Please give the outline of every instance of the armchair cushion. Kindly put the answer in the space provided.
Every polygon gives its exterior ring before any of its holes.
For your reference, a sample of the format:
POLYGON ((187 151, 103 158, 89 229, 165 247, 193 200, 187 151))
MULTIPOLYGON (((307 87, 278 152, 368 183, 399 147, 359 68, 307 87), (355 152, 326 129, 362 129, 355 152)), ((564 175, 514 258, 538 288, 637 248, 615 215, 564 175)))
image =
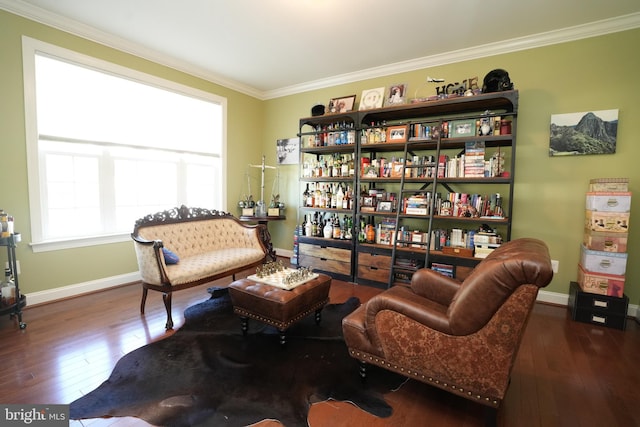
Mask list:
POLYGON ((460 287, 461 282, 430 269, 423 268, 419 270, 412 276, 411 287, 414 293, 447 306, 450 304, 460 287))

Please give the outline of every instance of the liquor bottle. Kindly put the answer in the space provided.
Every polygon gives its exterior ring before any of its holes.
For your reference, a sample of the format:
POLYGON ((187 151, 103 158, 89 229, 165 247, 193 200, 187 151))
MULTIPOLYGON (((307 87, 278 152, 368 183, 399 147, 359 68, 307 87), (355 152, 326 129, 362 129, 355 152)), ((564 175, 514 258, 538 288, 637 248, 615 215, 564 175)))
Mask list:
POLYGON ((347 186, 347 188, 345 192, 344 191, 344 196, 342 202, 342 209, 349 210, 351 209, 351 198, 349 186, 347 186))
POLYGON ((312 226, 311 215, 305 215, 306 221, 305 225, 304 234, 305 236, 310 237, 312 236, 313 228, 312 226))
POLYGON ((302 198, 302 206, 308 206, 308 200, 310 196, 309 187, 309 183, 307 183, 306 186, 306 188, 303 193, 302 198))
POLYGON ((341 237, 342 230, 341 229, 339 217, 336 213, 332 221, 332 228, 333 226, 332 233, 332 237, 335 239, 340 239, 341 237))
POLYGON ((335 207, 339 209, 343 209, 344 208, 343 204, 344 200, 344 192, 341 184, 338 184, 338 187, 336 197, 336 203, 335 207))
POLYGON ((318 235, 318 228, 317 213, 314 213, 312 224, 311 236, 315 236, 314 237, 318 235))
POLYGON ((304 215, 303 218, 303 220, 300 226, 300 229, 303 236, 305 235, 305 231, 307 222, 307 215, 304 215))
POLYGON ((335 184, 332 184, 330 188, 331 188, 329 199, 329 206, 326 206, 333 209, 337 208, 337 192, 335 188, 335 184))
POLYGON ((369 243, 375 243, 375 241, 376 233, 375 228, 372 222, 370 222, 370 223, 366 225, 365 234, 366 242, 369 243))
POLYGON ((345 155, 347 156, 342 156, 341 161, 341 165, 340 176, 343 177, 348 177, 349 175, 349 166, 348 159, 349 155, 345 155))
POLYGON ((347 144, 354 144, 355 142, 355 132, 354 125, 355 124, 351 123, 349 124, 349 128, 347 132, 347 144))
POLYGON ((358 232, 358 241, 362 243, 366 241, 366 236, 365 232, 366 224, 364 218, 361 218, 360 220, 360 224, 358 232))
POLYGON ((316 183, 315 197, 314 200, 314 207, 323 207, 322 205, 323 197, 321 185, 318 183, 316 183))
POLYGON ((331 220, 330 219, 326 219, 328 220, 325 220, 325 224, 323 228, 323 237, 326 238, 331 238, 333 235, 333 225, 331 220))

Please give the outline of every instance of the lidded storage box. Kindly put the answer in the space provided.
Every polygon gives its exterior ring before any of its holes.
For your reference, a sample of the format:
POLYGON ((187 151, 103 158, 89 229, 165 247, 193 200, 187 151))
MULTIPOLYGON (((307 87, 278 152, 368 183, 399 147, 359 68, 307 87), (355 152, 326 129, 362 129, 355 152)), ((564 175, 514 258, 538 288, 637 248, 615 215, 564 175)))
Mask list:
POLYGON ((629 178, 598 178, 590 180, 589 191, 592 192, 629 192, 628 188, 629 178))
POLYGON ((628 233, 629 221, 630 214, 627 212, 604 212, 588 210, 587 209, 585 217, 585 228, 592 231, 604 231, 622 233, 628 233))
POLYGON ((622 297, 624 293, 625 276, 600 273, 586 271, 580 264, 578 267, 578 283, 582 291, 602 295, 618 297, 622 297))
POLYGON ((586 271, 617 275, 624 275, 626 271, 626 266, 628 255, 627 253, 619 253, 589 250, 583 245, 581 245, 581 259, 580 264, 586 271))
POLYGON ((603 231, 594 231, 586 229, 583 238, 583 245, 588 249, 596 251, 613 252, 623 253, 627 251, 627 247, 628 233, 622 233, 603 231))
POLYGON ((586 196, 586 209, 591 211, 612 212, 630 212, 631 198, 631 192, 588 192, 586 196))

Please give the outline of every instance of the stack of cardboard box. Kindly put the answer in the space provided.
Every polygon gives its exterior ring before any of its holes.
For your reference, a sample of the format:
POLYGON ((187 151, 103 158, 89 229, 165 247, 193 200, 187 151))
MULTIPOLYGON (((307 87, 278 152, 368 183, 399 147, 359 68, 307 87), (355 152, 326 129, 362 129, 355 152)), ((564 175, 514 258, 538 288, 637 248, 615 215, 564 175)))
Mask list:
POLYGON ((578 282, 571 282, 569 304, 574 320, 621 329, 625 330, 628 305, 628 299, 624 292, 627 257, 627 244, 631 198, 631 194, 628 190, 628 179, 624 178, 591 179, 589 190, 586 195, 586 208, 584 237, 581 247, 581 255, 578 267, 578 282))
POLYGON ((583 291, 605 295, 619 297, 623 297, 627 259, 627 245, 631 199, 631 194, 628 190, 628 179, 624 178, 591 179, 589 191, 586 195, 585 229, 578 272, 578 282, 583 291))

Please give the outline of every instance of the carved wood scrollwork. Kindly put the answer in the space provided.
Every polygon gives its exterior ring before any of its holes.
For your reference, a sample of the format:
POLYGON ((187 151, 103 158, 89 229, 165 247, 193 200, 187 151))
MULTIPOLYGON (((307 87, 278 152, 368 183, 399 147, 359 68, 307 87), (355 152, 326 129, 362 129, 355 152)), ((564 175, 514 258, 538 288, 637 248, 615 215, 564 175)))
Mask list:
POLYGON ((259 224, 257 225, 259 233, 260 238, 268 253, 268 256, 274 261, 277 259, 276 254, 271 241, 271 237, 266 224, 259 224))
POLYGON ((186 220, 197 220, 213 218, 232 217, 233 215, 227 212, 195 207, 188 207, 182 204, 181 206, 152 214, 147 215, 135 221, 133 234, 136 235, 138 230, 140 227, 163 224, 182 222, 186 220))

